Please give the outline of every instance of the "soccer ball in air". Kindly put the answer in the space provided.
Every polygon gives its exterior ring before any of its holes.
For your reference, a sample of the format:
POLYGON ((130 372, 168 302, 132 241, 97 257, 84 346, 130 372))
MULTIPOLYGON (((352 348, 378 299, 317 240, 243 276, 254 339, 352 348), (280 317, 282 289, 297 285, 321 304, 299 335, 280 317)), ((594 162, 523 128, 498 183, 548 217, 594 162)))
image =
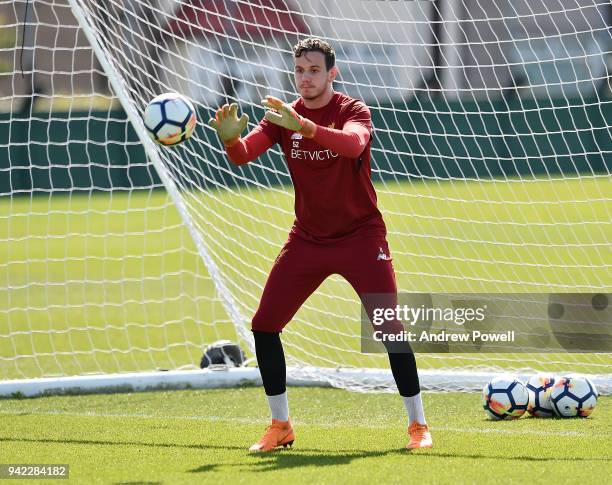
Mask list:
POLYGON ((584 377, 578 376, 571 376, 558 379, 552 388, 550 396, 555 414, 561 417, 586 417, 590 415, 595 407, 598 396, 597 390, 591 381, 584 377))
POLYGON ((550 399, 550 395, 552 388, 555 383, 555 377, 543 374, 538 374, 533 376, 527 381, 526 386, 528 393, 529 400, 527 410, 533 417, 552 417, 554 414, 552 403, 550 399))
POLYGON ((483 389, 483 407, 488 416, 493 420, 514 419, 520 418, 527 411, 528 401, 528 393, 526 388, 515 376, 509 375, 501 375, 493 378, 483 389))
POLYGON ((150 136, 159 144, 167 146, 176 145, 188 139, 194 130, 196 123, 196 114, 194 106, 189 99, 177 93, 165 93, 154 98, 146 107, 143 117, 144 123, 150 136))

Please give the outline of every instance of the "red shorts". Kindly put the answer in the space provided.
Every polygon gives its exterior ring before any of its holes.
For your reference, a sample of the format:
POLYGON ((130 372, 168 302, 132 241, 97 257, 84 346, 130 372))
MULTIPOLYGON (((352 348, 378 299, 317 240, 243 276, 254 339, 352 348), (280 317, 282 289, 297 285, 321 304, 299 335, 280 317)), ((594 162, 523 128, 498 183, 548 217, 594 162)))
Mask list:
POLYGON ((258 309, 252 320, 252 330, 264 332, 281 332, 306 300, 330 274, 339 274, 349 282, 360 297, 365 294, 375 293, 388 295, 388 305, 394 307, 397 300, 397 291, 395 275, 386 238, 382 235, 362 232, 333 243, 320 244, 308 241, 292 233, 279 254, 271 270, 262 295, 258 309))

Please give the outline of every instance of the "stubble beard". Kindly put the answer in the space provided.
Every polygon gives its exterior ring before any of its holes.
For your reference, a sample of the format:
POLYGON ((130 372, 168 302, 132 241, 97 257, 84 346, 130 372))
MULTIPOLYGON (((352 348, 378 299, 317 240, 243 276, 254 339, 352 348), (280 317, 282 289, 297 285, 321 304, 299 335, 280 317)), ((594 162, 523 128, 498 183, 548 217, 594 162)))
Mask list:
POLYGON ((302 94, 301 97, 306 100, 310 101, 318 99, 320 97, 322 97, 326 90, 326 88, 324 87, 314 94, 308 95, 306 96, 302 94))

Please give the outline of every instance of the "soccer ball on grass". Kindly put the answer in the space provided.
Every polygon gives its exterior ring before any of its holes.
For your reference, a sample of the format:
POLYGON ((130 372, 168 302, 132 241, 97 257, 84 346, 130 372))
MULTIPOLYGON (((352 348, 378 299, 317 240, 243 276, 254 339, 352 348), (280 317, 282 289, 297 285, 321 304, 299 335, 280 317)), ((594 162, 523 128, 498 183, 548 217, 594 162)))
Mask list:
POLYGON ((493 378, 483 389, 483 407, 488 416, 493 420, 516 419, 521 417, 527 409, 528 401, 528 393, 526 388, 515 376, 509 375, 501 375, 493 378))
POLYGON ((551 417, 555 415, 552 403, 550 399, 550 394, 555 382, 555 377, 543 374, 538 374, 533 376, 527 381, 526 386, 528 392, 529 400, 527 410, 529 414, 535 417, 551 417))
POLYGON ((586 417, 591 414, 597 402, 598 393, 594 385, 589 379, 579 376, 572 376, 559 378, 551 390, 550 398, 555 414, 560 417, 586 417))

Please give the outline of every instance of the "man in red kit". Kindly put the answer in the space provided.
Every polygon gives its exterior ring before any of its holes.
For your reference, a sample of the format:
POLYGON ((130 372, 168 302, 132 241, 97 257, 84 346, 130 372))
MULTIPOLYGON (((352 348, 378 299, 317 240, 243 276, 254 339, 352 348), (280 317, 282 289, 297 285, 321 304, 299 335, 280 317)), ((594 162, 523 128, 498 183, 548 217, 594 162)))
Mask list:
MULTIPOLYGON (((263 120, 245 138, 240 137, 249 120, 245 113, 238 119, 236 104, 224 105, 209 122, 224 144, 229 160, 238 165, 248 163, 278 143, 284 152, 295 191, 295 221, 288 238, 273 266, 263 291, 259 307, 251 322, 257 360, 272 416, 272 422, 261 439, 249 449, 253 452, 264 452, 292 444, 295 438, 289 415, 286 387, 286 367, 280 333, 305 301, 329 275, 340 274, 349 282, 360 297, 370 294, 388 294, 389 305, 394 307, 397 300, 396 280, 386 239, 386 228, 377 204, 376 194, 371 181, 370 148, 372 128, 370 112, 365 104, 333 90, 333 82, 337 74, 334 50, 322 39, 310 38, 299 42, 294 48, 295 82, 301 96, 290 104, 268 95, 263 103, 268 109, 263 120)), ((394 347, 386 346, 393 375, 408 414, 409 448, 430 448, 432 441, 424 416, 415 358, 408 343, 394 347)), ((400 322, 392 322, 389 327, 394 333, 402 330, 400 322)))

